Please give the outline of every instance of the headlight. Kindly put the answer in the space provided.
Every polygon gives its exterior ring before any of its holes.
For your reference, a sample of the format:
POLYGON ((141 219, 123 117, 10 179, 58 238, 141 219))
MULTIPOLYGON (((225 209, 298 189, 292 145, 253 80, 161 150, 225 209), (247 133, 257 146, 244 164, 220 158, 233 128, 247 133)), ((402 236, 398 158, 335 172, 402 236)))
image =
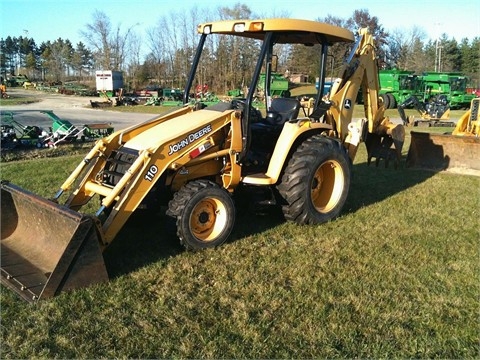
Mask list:
POLYGON ((234 31, 237 32, 244 32, 245 30, 245 24, 243 23, 238 23, 234 25, 234 31))

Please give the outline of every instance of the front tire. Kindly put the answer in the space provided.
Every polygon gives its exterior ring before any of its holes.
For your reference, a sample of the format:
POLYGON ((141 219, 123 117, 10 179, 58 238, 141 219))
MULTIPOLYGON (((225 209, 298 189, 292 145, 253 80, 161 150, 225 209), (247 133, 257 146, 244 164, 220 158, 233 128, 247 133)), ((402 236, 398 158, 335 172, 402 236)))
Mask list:
POLYGON ((233 200, 228 192, 209 180, 197 180, 186 184, 177 192, 169 203, 167 214, 172 217, 176 218, 177 235, 183 245, 189 250, 198 250, 208 248, 216 247, 224 243, 228 238, 233 228, 235 220, 235 208, 233 200))
POLYGON ((286 168, 281 182, 278 186, 279 193, 286 203, 281 208, 286 219, 301 224, 318 224, 326 222, 338 216, 347 198, 350 185, 351 174, 350 161, 346 152, 338 141, 323 136, 317 135, 305 140, 294 153, 286 168))

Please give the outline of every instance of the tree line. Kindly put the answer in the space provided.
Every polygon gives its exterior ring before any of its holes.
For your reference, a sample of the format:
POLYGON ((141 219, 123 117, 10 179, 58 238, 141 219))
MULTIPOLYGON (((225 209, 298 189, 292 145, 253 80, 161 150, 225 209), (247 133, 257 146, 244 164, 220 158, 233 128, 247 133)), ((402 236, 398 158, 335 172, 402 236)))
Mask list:
MULTIPOLYGON (((93 12, 91 21, 80 32, 83 40, 74 45, 67 39, 60 38, 37 45, 33 37, 11 36, 0 39, 0 67, 3 78, 11 74, 23 73, 34 81, 61 82, 73 80, 87 81, 93 79, 95 70, 123 70, 127 88, 137 89, 153 83, 168 87, 183 87, 193 58, 198 39, 196 24, 206 21, 217 20, 280 17, 289 17, 288 14, 255 14, 248 6, 239 3, 230 8, 204 9, 195 7, 186 12, 173 12, 163 16, 142 36, 135 29, 138 24, 125 27, 113 24, 107 14, 97 10, 93 12), (148 49, 146 55, 142 53, 144 47, 148 49)), ((384 69, 395 68, 414 71, 420 74, 425 71, 461 72, 470 77, 471 87, 480 87, 479 60, 480 38, 469 39, 465 38, 458 42, 444 34, 437 40, 426 40, 426 34, 419 26, 406 31, 395 30, 389 33, 384 29, 378 17, 370 15, 367 9, 354 10, 351 17, 344 19, 329 15, 315 20, 343 27, 355 32, 362 27, 368 27, 376 39, 379 68, 384 69)), ((230 89, 241 87, 249 76, 250 66, 256 59, 258 45, 254 40, 225 38, 220 41, 208 43, 205 56, 210 57, 209 65, 200 69, 199 82, 208 82, 210 87, 219 93, 225 93, 230 89)), ((313 83, 318 67, 319 46, 278 46, 275 50, 277 54, 277 68, 279 72, 300 73, 309 77, 309 81, 313 83)), ((329 76, 335 76, 341 68, 345 54, 351 44, 335 44, 330 52, 329 76)))

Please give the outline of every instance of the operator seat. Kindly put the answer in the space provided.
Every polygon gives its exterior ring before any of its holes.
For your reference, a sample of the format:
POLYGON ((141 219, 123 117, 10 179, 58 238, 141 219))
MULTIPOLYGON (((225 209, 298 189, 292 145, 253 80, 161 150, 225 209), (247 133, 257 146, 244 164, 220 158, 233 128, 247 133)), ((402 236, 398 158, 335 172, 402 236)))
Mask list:
POLYGON ((257 153, 271 154, 286 122, 297 119, 301 106, 301 104, 299 100, 291 98, 276 98, 272 100, 270 108, 267 112, 266 117, 257 122, 252 123, 250 127, 251 133, 251 139, 250 154, 257 153))
POLYGON ((296 99, 290 98, 274 98, 271 103, 271 106, 267 113, 265 120, 264 119, 265 124, 275 126, 281 126, 286 122, 297 118, 301 107, 300 101, 296 99))

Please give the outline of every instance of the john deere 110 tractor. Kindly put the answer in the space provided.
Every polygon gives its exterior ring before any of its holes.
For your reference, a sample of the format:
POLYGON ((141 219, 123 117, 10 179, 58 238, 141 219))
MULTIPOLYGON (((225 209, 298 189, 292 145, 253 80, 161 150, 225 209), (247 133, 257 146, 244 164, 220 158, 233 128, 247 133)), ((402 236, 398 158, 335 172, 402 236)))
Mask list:
POLYGON ((345 29, 319 22, 288 19, 238 20, 205 23, 198 26, 199 42, 184 92, 183 107, 149 121, 116 132, 100 140, 65 181, 51 200, 37 196, 6 181, 1 184, 1 281, 29 301, 51 297, 63 291, 85 286, 108 279, 101 251, 111 244, 130 216, 140 207, 152 201, 165 207, 167 215, 174 220, 178 237, 185 247, 193 250, 218 246, 227 240, 235 222, 235 192, 251 190, 264 194, 269 203, 280 206, 287 220, 300 224, 319 224, 335 218, 341 211, 350 190, 352 162, 361 141, 366 143, 369 158, 398 161, 404 140, 404 125, 393 124, 384 115, 384 109, 378 95, 379 85, 374 40, 367 30, 363 29, 356 35, 345 29), (214 36, 233 36, 251 39, 257 44, 258 54, 246 98, 208 106, 190 105, 188 97, 196 78, 205 45, 214 36), (318 45, 320 58, 318 92, 315 98, 304 101, 294 98, 273 97, 270 90, 275 47, 282 44, 318 45), (323 94, 329 46, 339 42, 352 43, 353 47, 340 74, 332 85, 328 94, 323 94), (261 73, 265 73, 265 89, 266 112, 262 114, 251 105, 261 73), (363 90, 365 118, 352 122, 353 109, 360 86, 363 90), (94 197, 101 198, 101 204, 95 214, 82 214, 82 208, 94 197))

